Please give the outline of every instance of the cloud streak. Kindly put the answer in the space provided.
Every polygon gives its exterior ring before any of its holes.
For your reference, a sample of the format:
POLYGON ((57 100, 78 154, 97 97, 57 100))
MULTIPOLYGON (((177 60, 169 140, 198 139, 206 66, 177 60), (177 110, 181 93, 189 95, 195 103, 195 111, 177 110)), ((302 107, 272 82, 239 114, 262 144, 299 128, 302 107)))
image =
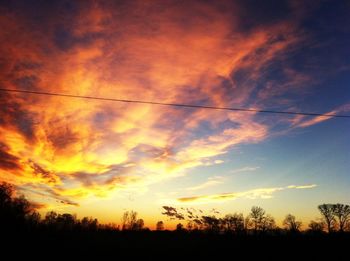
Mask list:
POLYGON ((258 166, 249 167, 251 166, 245 166, 247 167, 241 167, 243 168, 235 169, 228 172, 233 174, 237 173, 246 172, 253 172, 261 168, 258 166))
POLYGON ((298 186, 294 185, 290 185, 285 187, 281 187, 261 188, 240 192, 224 193, 220 194, 204 195, 200 196, 186 197, 178 198, 177 201, 181 203, 202 203, 219 202, 223 201, 234 200, 240 198, 256 199, 258 198, 265 199, 272 198, 274 193, 281 191, 292 189, 310 189, 318 186, 315 184, 308 185, 300 185, 298 186))
POLYGON ((220 176, 215 176, 213 177, 209 177, 207 181, 203 183, 196 186, 190 187, 185 190, 193 191, 200 190, 214 186, 221 184, 224 182, 224 178, 220 176))

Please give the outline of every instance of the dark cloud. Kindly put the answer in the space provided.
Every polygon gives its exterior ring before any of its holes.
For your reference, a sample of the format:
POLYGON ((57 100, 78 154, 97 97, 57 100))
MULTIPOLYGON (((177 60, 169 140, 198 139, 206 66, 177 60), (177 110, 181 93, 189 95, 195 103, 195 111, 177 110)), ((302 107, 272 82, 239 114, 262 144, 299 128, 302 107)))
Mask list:
POLYGON ((81 185, 85 187, 100 186, 111 185, 115 186, 119 185, 123 185, 127 182, 137 181, 138 178, 135 176, 134 178, 130 176, 130 172, 135 166, 129 162, 125 162, 127 163, 113 165, 109 167, 109 170, 101 174, 84 172, 77 172, 72 174, 69 178, 80 183, 81 185))
POLYGON ((79 206, 79 204, 63 196, 52 188, 46 185, 42 184, 35 184, 29 183, 31 184, 26 184, 18 187, 19 190, 24 192, 26 194, 33 194, 38 195, 42 197, 46 200, 49 199, 53 199, 57 202, 63 204, 75 206, 79 206))
POLYGON ((51 142, 55 149, 64 149, 70 145, 76 143, 80 137, 68 127, 68 124, 63 124, 63 126, 59 125, 63 123, 57 122, 59 123, 54 123, 52 124, 57 126, 56 127, 49 129, 47 133, 47 137, 50 142, 51 142))
POLYGON ((7 93, 0 93, 0 125, 1 125, 7 128, 14 128, 26 138, 31 142, 35 137, 35 119, 34 121, 35 115, 29 112, 23 108, 23 104, 13 98, 13 96, 7 93))
POLYGON ((79 13, 79 9, 80 1, 58 0, 44 1, 46 0, 21 0, 17 1, 6 1, 6 3, 2 5, 2 8, 8 13, 14 14, 23 18, 26 23, 33 27, 35 27, 43 32, 48 32, 53 23, 64 23, 64 22, 72 24, 73 19, 76 18, 79 13))
POLYGON ((31 160, 29 160, 28 163, 33 170, 34 172, 34 174, 38 175, 46 179, 48 179, 49 182, 53 182, 53 183, 57 181, 58 177, 53 173, 47 170, 46 170, 42 167, 33 161, 31 160))
POLYGON ((31 201, 30 203, 31 207, 35 209, 39 209, 46 208, 47 206, 47 204, 37 202, 33 202, 31 201))
POLYGON ((21 164, 20 166, 19 158, 9 153, 8 150, 9 148, 4 144, 0 142, 0 167, 1 169, 10 170, 14 170, 21 169, 21 164))
POLYGON ((284 20, 290 16, 292 10, 290 4, 288 0, 266 0, 262 1, 256 0, 245 0, 239 1, 239 5, 240 15, 238 21, 239 29, 243 32, 247 32, 258 27, 270 25, 284 20))
POLYGON ((33 75, 26 75, 28 76, 23 76, 19 78, 14 79, 13 81, 14 85, 15 85, 20 88, 18 89, 31 90, 35 90, 37 85, 39 81, 39 79, 37 76, 33 75))
POLYGON ((75 206, 79 206, 79 204, 70 200, 60 200, 59 202, 63 204, 75 206))
POLYGON ((177 200, 181 202, 189 202, 194 201, 203 197, 198 196, 195 196, 193 197, 188 197, 178 198, 177 200))

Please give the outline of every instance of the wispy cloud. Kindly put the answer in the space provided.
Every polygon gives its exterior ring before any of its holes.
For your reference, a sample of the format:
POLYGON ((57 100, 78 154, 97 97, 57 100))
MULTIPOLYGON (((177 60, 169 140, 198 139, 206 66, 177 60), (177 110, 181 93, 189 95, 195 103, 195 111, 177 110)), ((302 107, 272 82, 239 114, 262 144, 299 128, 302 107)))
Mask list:
POLYGON ((204 189, 210 187, 215 186, 224 182, 224 178, 220 176, 214 176, 216 177, 211 177, 205 182, 199 185, 187 188, 187 190, 193 191, 198 190, 204 189))
POLYGON ((236 174, 234 173, 247 172, 252 172, 257 170, 261 168, 259 166, 255 166, 249 167, 251 166, 245 166, 247 167, 243 167, 238 169, 230 170, 229 173, 236 174))
POLYGON ((294 185, 290 185, 286 188, 293 189, 307 189, 317 187, 317 185, 315 184, 311 184, 309 185, 300 185, 298 186, 294 185))
POLYGON ((272 198, 274 193, 285 190, 290 189, 310 189, 318 186, 315 184, 311 184, 309 185, 301 185, 297 186, 295 185, 291 185, 283 187, 261 188, 240 192, 224 193, 218 194, 206 195, 187 197, 177 198, 178 202, 185 203, 207 203, 212 202, 232 200, 240 198, 256 199, 259 198, 265 199, 272 198))
MULTIPOLYGON (((318 116, 309 118, 311 117, 309 116, 295 116, 291 121, 291 122, 294 127, 298 127, 303 128, 311 126, 325 121, 334 118, 330 116, 318 116)), ((334 114, 338 114, 345 113, 350 111, 350 104, 345 104, 333 110, 326 113, 324 114, 330 114, 330 115, 334 114)))

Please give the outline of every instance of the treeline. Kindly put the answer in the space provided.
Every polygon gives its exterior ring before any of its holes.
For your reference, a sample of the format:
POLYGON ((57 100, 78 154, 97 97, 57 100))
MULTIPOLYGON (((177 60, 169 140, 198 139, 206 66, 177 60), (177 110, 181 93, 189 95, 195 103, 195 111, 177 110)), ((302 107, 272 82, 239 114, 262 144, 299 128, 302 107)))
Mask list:
MULTIPOLYGON (((253 206, 250 212, 246 217, 241 213, 228 214, 221 218, 216 217, 215 215, 200 215, 203 211, 197 211, 194 209, 180 209, 180 210, 170 206, 163 206, 164 211, 162 214, 171 218, 187 222, 186 230, 191 231, 204 231, 217 233, 250 234, 279 234, 288 232, 289 233, 309 233, 318 234, 327 232, 332 233, 338 232, 341 233, 350 231, 350 205, 339 204, 324 204, 317 206, 321 214, 321 218, 317 221, 313 220, 309 223, 307 228, 302 231, 302 222, 298 220, 294 215, 288 214, 283 221, 283 229, 277 226, 274 218, 270 215, 262 208, 257 206, 253 206)), ((178 223, 176 230, 184 230, 182 223, 178 223)))
MULTIPOLYGON (((196 233, 225 234, 246 235, 277 235, 291 233, 296 234, 307 233, 311 234, 336 233, 350 232, 350 206, 342 204, 323 204, 318 206, 320 212, 322 217, 317 221, 311 221, 308 225, 307 229, 302 230, 302 222, 298 220, 295 216, 288 214, 283 221, 283 228, 278 227, 273 217, 260 207, 254 206, 246 217, 241 213, 228 214, 223 217, 218 217, 214 215, 205 215, 203 211, 199 210, 184 208, 177 209, 170 206, 163 206, 164 211, 162 214, 171 220, 180 220, 175 230, 178 234, 187 232, 196 233)), ((53 211, 49 212, 42 218, 34 206, 23 196, 14 197, 14 187, 7 183, 0 183, 0 227, 2 231, 44 231, 58 232, 62 231, 67 232, 85 231, 94 233, 101 231, 109 232, 126 231, 149 231, 142 218, 138 218, 137 212, 133 211, 128 211, 124 213, 121 219, 121 225, 111 224, 100 224, 96 218, 86 217, 79 219, 74 215, 66 213, 60 214, 53 211)), ((163 231, 165 227, 163 220, 156 223, 156 231, 163 231)))

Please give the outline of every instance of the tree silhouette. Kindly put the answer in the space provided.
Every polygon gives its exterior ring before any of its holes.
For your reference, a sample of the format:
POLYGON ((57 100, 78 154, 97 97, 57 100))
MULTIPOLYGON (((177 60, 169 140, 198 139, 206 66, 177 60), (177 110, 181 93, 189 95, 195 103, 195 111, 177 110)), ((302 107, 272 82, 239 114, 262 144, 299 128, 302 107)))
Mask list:
POLYGON ((96 231, 98 227, 98 221, 95 217, 95 219, 91 217, 84 217, 80 222, 82 229, 85 230, 96 231))
POLYGON ((333 229, 335 225, 335 220, 334 209, 333 204, 321 204, 323 205, 319 205, 318 208, 323 217, 325 222, 327 226, 328 233, 332 232, 333 229))
POLYGON ((158 221, 156 224, 156 229, 157 231, 161 231, 164 230, 164 222, 162 221, 158 221))
POLYGON ((66 230, 68 231, 73 230, 73 229, 77 222, 76 217, 77 216, 67 213, 63 213, 65 214, 59 214, 56 219, 56 223, 58 228, 61 230, 66 230))
POLYGON ((245 227, 244 226, 244 219, 243 214, 233 213, 235 214, 227 214, 222 220, 223 225, 226 232, 232 232, 239 233, 243 231, 244 231, 245 227))
POLYGON ((339 204, 339 203, 333 205, 332 209, 334 216, 338 219, 339 231, 342 232, 344 231, 344 228, 349 221, 350 219, 350 207, 349 205, 339 204))
POLYGON ((133 211, 125 211, 122 217, 122 229, 125 230, 137 230, 137 212, 133 211))
POLYGON ((135 222, 135 226, 133 230, 142 230, 144 227, 144 220, 142 219, 137 219, 136 224, 135 222))
POLYGON ((309 227, 309 231, 313 232, 314 233, 321 233, 323 230, 325 225, 324 222, 320 221, 322 222, 316 222, 318 221, 311 220, 308 226, 309 227))
POLYGON ((299 232, 300 228, 302 224, 302 222, 296 220, 295 216, 290 214, 288 214, 285 218, 283 222, 283 224, 289 231, 294 232, 299 232))
POLYGON ((210 232, 216 232, 220 231, 220 223, 221 223, 220 219, 219 219, 214 216, 202 216, 202 222, 205 229, 206 230, 210 232))
POLYGON ((255 232, 256 232, 261 229, 262 224, 265 216, 265 210, 264 210, 260 207, 254 206, 251 208, 250 217, 250 221, 252 224, 255 232))
POLYGON ((267 215, 263 217, 261 226, 261 230, 262 232, 269 231, 275 229, 276 225, 275 221, 273 217, 271 215, 267 214, 267 215))
POLYGON ((45 218, 43 222, 49 226, 53 226, 56 223, 56 219, 58 215, 56 212, 52 211, 48 212, 47 211, 45 218))
POLYGON ((12 198, 14 191, 14 190, 13 186, 5 182, 4 182, 0 184, 0 209, 2 214, 7 208, 9 208, 12 202, 12 198))
POLYGON ((0 184, 0 226, 2 226, 6 229, 10 229, 12 226, 17 228, 22 227, 31 220, 27 217, 33 216, 33 218, 38 216, 36 215, 32 216, 35 211, 35 210, 27 199, 22 195, 18 197, 14 197, 14 187, 10 184, 4 182, 0 184))
POLYGON ((184 224, 178 223, 176 226, 176 231, 183 231, 184 230, 183 225, 184 224))
POLYGON ((246 219, 247 225, 247 227, 251 227, 254 229, 255 235, 258 231, 265 232, 273 229, 276 227, 274 218, 266 213, 265 210, 260 207, 254 206, 253 206, 249 215, 249 219, 246 219))

